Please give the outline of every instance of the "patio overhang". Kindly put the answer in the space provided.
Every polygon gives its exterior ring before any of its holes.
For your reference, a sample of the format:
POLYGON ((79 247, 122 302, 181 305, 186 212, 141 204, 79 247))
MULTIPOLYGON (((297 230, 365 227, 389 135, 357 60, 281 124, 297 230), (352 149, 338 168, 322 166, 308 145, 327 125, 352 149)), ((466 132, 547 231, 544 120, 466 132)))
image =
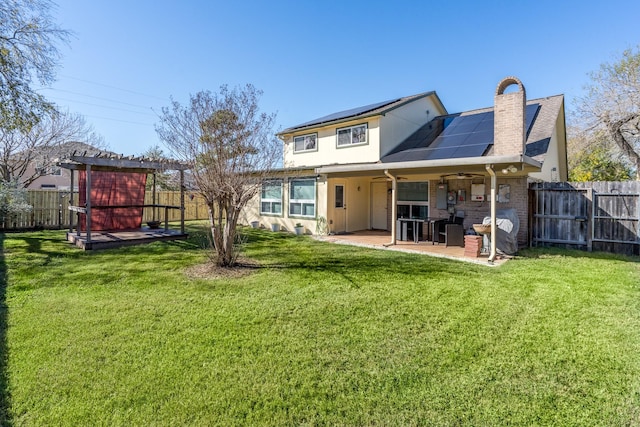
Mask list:
POLYGON ((540 172, 543 164, 530 157, 523 155, 509 155, 507 156, 487 156, 463 158, 430 160, 381 163, 383 162, 323 166, 315 168, 315 172, 330 177, 375 176, 384 176, 386 171, 395 175, 399 173, 428 175, 432 179, 438 179, 444 175, 454 175, 460 173, 471 173, 485 176, 489 176, 486 166, 491 164, 493 169, 499 173, 504 170, 512 177, 521 176, 526 176, 530 173, 540 172))

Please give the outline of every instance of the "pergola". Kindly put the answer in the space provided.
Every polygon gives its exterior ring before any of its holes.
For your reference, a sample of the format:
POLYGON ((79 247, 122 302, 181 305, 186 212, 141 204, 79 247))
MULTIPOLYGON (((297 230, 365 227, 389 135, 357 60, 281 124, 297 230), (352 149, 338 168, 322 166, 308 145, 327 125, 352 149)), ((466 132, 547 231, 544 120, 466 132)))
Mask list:
POLYGON ((142 157, 124 157, 120 155, 98 153, 94 156, 78 155, 74 154, 58 165, 70 170, 70 189, 78 188, 78 205, 73 204, 73 196, 69 201, 69 210, 76 213, 77 219, 75 223, 71 214, 67 240, 86 250, 92 250, 147 243, 160 240, 174 240, 187 238, 184 222, 184 171, 188 168, 186 164, 171 160, 149 159, 142 157), (172 171, 179 171, 180 179, 180 206, 157 204, 156 179, 157 172, 172 171), (168 211, 172 209, 180 209, 180 230, 169 229, 168 211), (151 204, 144 204, 146 181, 147 175, 153 175, 153 196, 151 204), (153 208, 153 221, 148 222, 146 228, 142 224, 144 208, 153 208), (156 210, 164 210, 164 227, 156 217, 156 210))

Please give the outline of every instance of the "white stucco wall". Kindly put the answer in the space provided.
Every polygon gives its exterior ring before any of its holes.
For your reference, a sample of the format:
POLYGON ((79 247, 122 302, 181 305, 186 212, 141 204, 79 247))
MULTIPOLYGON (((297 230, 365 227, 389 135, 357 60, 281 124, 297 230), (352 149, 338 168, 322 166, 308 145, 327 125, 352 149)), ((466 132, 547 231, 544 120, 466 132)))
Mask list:
POLYGON ((341 123, 339 125, 320 127, 306 131, 298 132, 288 136, 284 142, 284 167, 309 167, 334 164, 340 164, 364 162, 373 162, 379 160, 380 154, 380 120, 378 116, 364 120, 358 120, 341 123), (362 124, 367 124, 367 144, 337 147, 337 129, 362 124), (294 153, 294 137, 313 133, 317 133, 317 150, 305 152, 294 153))
POLYGON ((382 115, 358 120, 354 120, 328 126, 319 126, 315 128, 290 134, 283 142, 284 146, 284 167, 312 167, 324 165, 375 162, 388 153, 419 128, 438 115, 446 114, 446 110, 438 103, 435 94, 416 100, 394 109, 382 115), (367 124, 367 143, 362 145, 346 146, 337 147, 337 129, 362 124, 367 124), (294 138, 301 135, 317 134, 317 150, 305 152, 294 153, 294 138))
POLYGON ((240 223, 248 226, 254 221, 258 222, 260 228, 270 229, 272 224, 278 224, 285 231, 294 231, 294 226, 298 223, 302 224, 305 228, 305 234, 316 234, 316 227, 317 219, 321 217, 327 218, 327 185, 325 180, 321 177, 316 178, 316 214, 315 218, 303 218, 289 215, 289 185, 291 179, 316 176, 310 172, 307 174, 303 174, 292 177, 283 177, 283 197, 282 212, 280 215, 262 214, 260 211, 261 193, 256 194, 241 212, 240 223))
POLYGON ((541 172, 537 173, 531 173, 530 177, 535 180, 539 180, 551 182, 565 181, 568 180, 566 142, 566 132, 564 120, 564 114, 560 114, 557 119, 553 134, 551 138, 541 172))
POLYGON ((380 155, 383 156, 387 154, 400 143, 422 126, 434 118, 447 113, 442 107, 434 102, 434 95, 431 96, 420 99, 402 106, 387 113, 380 120, 380 125, 381 133, 380 138, 381 142, 380 155))

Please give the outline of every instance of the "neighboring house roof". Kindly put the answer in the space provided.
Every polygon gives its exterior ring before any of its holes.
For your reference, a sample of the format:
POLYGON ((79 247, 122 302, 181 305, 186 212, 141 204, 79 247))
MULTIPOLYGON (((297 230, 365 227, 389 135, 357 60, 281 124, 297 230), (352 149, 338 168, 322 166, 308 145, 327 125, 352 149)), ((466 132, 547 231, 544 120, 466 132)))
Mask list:
POLYGON ((374 116, 385 114, 410 102, 433 95, 444 112, 446 109, 438 97, 435 91, 430 91, 423 93, 371 104, 338 112, 290 127, 278 133, 279 136, 308 129, 335 124, 352 120, 362 119, 374 116))
POLYGON ((101 153, 104 154, 116 154, 112 152, 104 149, 101 149, 86 143, 77 141, 70 141, 65 143, 64 143, 57 147, 53 147, 52 151, 54 150, 58 153, 60 158, 68 157, 75 154, 76 155, 88 155, 93 156, 101 153))
MULTIPOLYGON (((494 109, 492 107, 437 117, 423 126, 401 143, 392 152, 381 158, 381 163, 467 158, 492 155, 494 132, 494 109)), ((526 147, 525 155, 539 161, 543 161, 550 141, 563 100, 563 95, 531 100, 527 101, 525 113, 526 147)))

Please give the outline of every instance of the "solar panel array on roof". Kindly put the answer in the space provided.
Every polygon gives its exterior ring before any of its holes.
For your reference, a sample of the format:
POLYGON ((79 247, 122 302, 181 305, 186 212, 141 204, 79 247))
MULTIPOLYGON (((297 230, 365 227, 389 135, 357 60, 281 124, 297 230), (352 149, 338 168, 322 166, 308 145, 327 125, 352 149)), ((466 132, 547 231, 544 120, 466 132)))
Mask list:
POLYGON ((402 98, 398 98, 396 99, 390 100, 356 108, 350 109, 335 113, 307 122, 294 126, 290 129, 300 128, 304 127, 318 124, 350 117, 366 113, 382 107, 393 103, 398 101, 402 98))
MULTIPOLYGON (((432 160, 454 158, 479 157, 483 155, 494 141, 494 111, 473 114, 463 115, 445 119, 445 130, 427 147, 417 147, 411 150, 395 153, 384 158, 383 162, 407 161, 416 160, 432 160)), ((526 105, 525 116, 525 129, 527 134, 538 112, 539 104, 526 105)))

